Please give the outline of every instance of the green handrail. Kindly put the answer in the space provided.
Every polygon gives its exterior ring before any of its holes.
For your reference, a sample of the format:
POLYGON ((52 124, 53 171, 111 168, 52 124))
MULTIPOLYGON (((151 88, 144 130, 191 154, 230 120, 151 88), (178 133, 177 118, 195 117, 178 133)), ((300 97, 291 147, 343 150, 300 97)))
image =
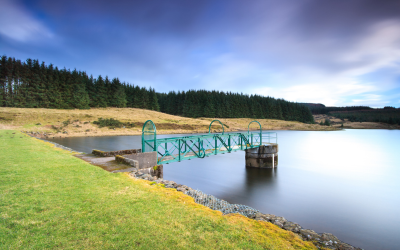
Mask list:
POLYGON ((258 121, 254 120, 255 121, 251 121, 248 126, 248 134, 249 132, 249 128, 251 124, 251 123, 255 122, 259 124, 260 128, 260 133, 262 133, 262 127, 260 123, 258 121))
POLYGON ((157 140, 156 135, 156 127, 152 120, 147 120, 144 124, 142 128, 142 152, 146 152, 145 145, 146 147, 146 143, 151 147, 154 149, 151 151, 156 151, 157 140), (145 140, 145 133, 154 134, 154 139, 153 137, 154 145, 152 146, 147 142, 145 140), (150 126, 151 125, 153 130, 148 129, 150 126))
POLYGON ((255 121, 251 121, 248 126, 248 134, 249 132, 249 128, 251 124, 251 123, 255 122, 259 124, 260 128, 260 145, 262 145, 262 127, 260 123, 258 121, 254 120, 255 121))
POLYGON ((222 122, 218 120, 214 120, 210 123, 209 128, 209 135, 211 131, 211 127, 212 123, 216 121, 220 123, 222 127, 223 130, 222 134, 224 134, 224 126, 222 122))
POLYGON ((208 134, 201 134, 167 138, 157 138, 156 133, 156 126, 150 119, 144 123, 142 131, 142 152, 149 152, 153 151, 157 152, 157 164, 174 162, 196 158, 203 158, 210 155, 223 154, 229 152, 233 152, 261 146, 263 141, 267 143, 272 143, 271 139, 277 143, 277 134, 274 132, 268 132, 262 133, 262 129, 261 124, 257 121, 250 122, 248 126, 248 132, 238 132, 224 133, 224 124, 218 120, 213 120, 210 124, 208 134), (214 122, 219 122, 223 129, 222 133, 211 133, 211 127, 214 122), (260 127, 259 131, 250 132, 250 127, 253 122, 258 123, 260 127))

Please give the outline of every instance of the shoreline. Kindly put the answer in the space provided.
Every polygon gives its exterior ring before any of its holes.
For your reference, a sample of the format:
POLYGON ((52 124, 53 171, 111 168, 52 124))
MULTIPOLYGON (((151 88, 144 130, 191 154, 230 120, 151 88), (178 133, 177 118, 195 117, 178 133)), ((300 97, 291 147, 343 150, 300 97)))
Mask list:
MULTIPOLYGON (((178 184, 174 181, 170 181, 143 173, 139 170, 134 170, 127 173, 130 177, 146 181, 150 185, 159 185, 165 188, 170 188, 189 196, 193 198, 195 203, 202 205, 211 209, 222 212, 222 215, 235 214, 239 214, 250 219, 260 221, 268 222, 273 224, 284 230, 289 231, 299 236, 303 240, 312 242, 316 247, 341 250, 360 250, 362 249, 341 241, 334 235, 330 233, 318 233, 311 229, 306 229, 294 222, 288 220, 283 217, 270 214, 263 214, 258 210, 243 204, 232 204, 226 201, 205 193, 199 190, 195 190, 185 185, 178 184)), ((51 144, 56 148, 60 148, 76 155, 86 153, 79 152, 54 142, 48 141, 44 139, 31 136, 32 137, 51 144)), ((91 165, 98 166, 90 162, 91 165)), ((118 172, 110 172, 114 174, 118 172)))
MULTIPOLYGON (((32 134, 36 137, 45 138, 93 137, 104 136, 126 136, 141 135, 142 126, 146 120, 151 120, 155 123, 158 135, 173 134, 185 134, 208 133, 210 122, 217 118, 190 118, 171 115, 155 111, 132 108, 94 108, 87 110, 65 110, 36 108, 6 108, 2 107, 0 110, 0 129, 12 129, 32 134), (113 128, 104 127, 100 128, 94 122, 100 119, 113 118, 129 125, 129 127, 113 128)), ((314 115, 316 124, 307 124, 295 121, 289 121, 270 119, 234 118, 218 118, 224 125, 225 132, 230 132, 247 131, 249 123, 254 120, 259 121, 263 130, 274 131, 284 131, 288 130, 299 131, 336 131, 344 129, 400 129, 400 125, 392 125, 380 123, 366 122, 350 122, 345 119, 340 119, 325 115, 314 115), (325 119, 330 119, 332 126, 324 126, 317 124, 325 119)), ((222 132, 221 126, 214 123, 212 127, 212 132, 222 132)), ((256 131, 258 125, 253 123, 250 129, 256 131)))
MULTIPOLYGON (((68 134, 53 136, 52 134, 48 134, 44 132, 38 132, 19 130, 20 132, 39 139, 54 139, 61 138, 59 139, 68 138, 75 138, 96 137, 119 136, 140 136, 143 134, 140 132, 135 133, 131 133, 99 134, 92 134, 88 135, 80 134, 68 134)), ((326 132, 334 132, 350 130, 400 130, 396 128, 360 128, 344 127, 332 130, 305 130, 275 129, 271 129, 267 130, 272 132, 279 131, 303 131, 326 132)), ((166 132, 164 131, 157 131, 157 135, 188 134, 205 134, 209 131, 181 131, 178 133, 171 131, 166 132)), ((239 130, 237 131, 228 131, 231 132, 239 132, 245 130, 239 130)), ((18 130, 18 128, 11 128, 15 130, 18 130)), ((249 130, 252 131, 258 131, 256 130, 249 130)), ((10 129, 9 127, 5 129, 10 129)))
POLYGON ((131 246, 144 249, 155 248, 163 249, 167 246, 173 248, 193 248, 205 249, 220 248, 229 249, 233 248, 264 249, 274 248, 279 249, 316 249, 312 243, 304 241, 292 233, 283 230, 269 223, 255 221, 239 215, 221 216, 221 213, 195 203, 192 198, 174 190, 149 185, 143 181, 137 181, 124 174, 112 174, 80 160, 67 151, 55 148, 52 144, 32 138, 17 131, 7 130, 0 130, 0 139, 3 150, 1 167, 6 181, 1 183, 5 191, 3 197, 4 205, 2 229, 8 236, 2 242, 8 249, 43 248, 50 248, 121 249, 131 246))
POLYGON ((214 210, 220 211, 223 215, 234 214, 239 214, 253 220, 268 222, 273 224, 284 230, 291 232, 299 236, 303 240, 312 242, 318 249, 323 248, 339 250, 361 250, 361 248, 355 247, 347 243, 340 241, 337 237, 330 233, 318 233, 313 230, 304 228, 300 225, 294 222, 288 220, 283 217, 270 214, 263 214, 258 210, 243 204, 232 204, 224 200, 222 200, 212 195, 206 194, 199 190, 195 190, 185 185, 178 184, 174 181, 170 181, 147 174, 141 173, 140 170, 135 172, 133 171, 128 173, 129 176, 136 179, 147 181, 149 185, 159 185, 165 188, 170 188, 189 196, 193 198, 196 203, 214 210))

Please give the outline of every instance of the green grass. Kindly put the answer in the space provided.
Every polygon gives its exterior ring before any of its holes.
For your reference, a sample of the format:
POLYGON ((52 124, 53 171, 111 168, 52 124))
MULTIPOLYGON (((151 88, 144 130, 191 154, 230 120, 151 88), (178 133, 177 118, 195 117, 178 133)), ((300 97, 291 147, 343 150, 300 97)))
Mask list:
POLYGON ((269 223, 253 221, 239 215, 222 216, 220 212, 214 211, 194 203, 192 198, 173 190, 164 188, 159 185, 149 185, 150 182, 132 179, 126 174, 112 174, 72 156, 69 152, 53 148, 52 145, 10 130, 0 130, 0 249, 133 249, 279 249, 315 249, 310 243, 301 241, 298 237, 269 223))

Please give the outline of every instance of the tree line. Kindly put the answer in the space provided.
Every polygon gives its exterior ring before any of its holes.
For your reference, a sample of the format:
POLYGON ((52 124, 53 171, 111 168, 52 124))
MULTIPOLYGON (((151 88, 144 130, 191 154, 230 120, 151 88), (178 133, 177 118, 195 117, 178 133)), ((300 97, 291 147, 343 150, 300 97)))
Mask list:
POLYGON ((129 107, 153 110, 175 115, 189 117, 234 118, 252 118, 259 119, 268 118, 314 123, 313 117, 308 107, 281 99, 256 95, 248 95, 228 92, 196 90, 178 92, 172 91, 168 93, 156 93, 155 89, 136 86, 121 81, 117 78, 110 79, 101 75, 95 78, 83 71, 60 69, 51 64, 47 65, 43 62, 39 63, 39 60, 27 59, 25 63, 7 56, 2 56, 0 62, 0 107, 20 107, 29 108, 84 109, 92 107, 129 107))
POLYGON ((385 107, 384 109, 374 109, 361 111, 339 112, 334 112, 328 113, 331 115, 338 118, 343 119, 347 119, 352 122, 379 122, 391 124, 393 125, 396 124, 400 125, 400 109, 390 108, 385 107))
POLYGON ((161 112, 182 116, 195 118, 199 117, 220 118, 250 118, 265 119, 263 118, 297 121, 308 123, 314 123, 313 117, 310 111, 306 106, 291 102, 286 101, 282 99, 278 99, 256 95, 248 95, 236 93, 218 91, 196 90, 191 90, 186 92, 178 92, 172 91, 168 93, 158 93, 158 97, 161 112))
POLYGON ((40 108, 72 109, 74 108, 81 109, 86 109, 92 107, 131 107, 155 110, 159 110, 157 95, 154 89, 135 86, 124 82, 122 83, 118 78, 110 79, 101 75, 96 78, 87 75, 86 72, 66 69, 59 69, 51 64, 46 66, 44 62, 41 63, 37 60, 27 59, 25 63, 10 57, 2 56, 0 62, 0 107, 9 107, 40 108))
POLYGON ((372 108, 368 106, 354 106, 338 107, 332 106, 334 107, 326 107, 325 105, 319 104, 305 103, 301 103, 301 104, 306 106, 311 110, 312 114, 327 114, 331 112, 352 111, 368 110, 372 110, 372 108))

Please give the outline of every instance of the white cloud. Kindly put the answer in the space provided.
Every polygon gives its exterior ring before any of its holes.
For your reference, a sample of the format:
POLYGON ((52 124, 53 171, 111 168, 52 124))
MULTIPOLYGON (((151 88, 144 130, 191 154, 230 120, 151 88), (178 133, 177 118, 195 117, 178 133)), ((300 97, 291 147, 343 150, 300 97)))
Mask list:
POLYGON ((7 37, 17 41, 24 42, 35 40, 46 39, 50 38, 54 35, 40 22, 30 15, 28 11, 21 7, 16 4, 15 1, 3 0, 0 3, 0 34, 7 37))
POLYGON ((349 69, 343 72, 352 75, 360 75, 372 72, 386 67, 393 68, 398 68, 398 64, 400 55, 400 49, 398 45, 400 42, 400 22, 396 20, 387 20, 376 24, 371 27, 369 32, 356 43, 349 47, 349 49, 343 51, 338 58, 338 60, 344 63, 354 63, 354 67, 350 67, 349 69))

